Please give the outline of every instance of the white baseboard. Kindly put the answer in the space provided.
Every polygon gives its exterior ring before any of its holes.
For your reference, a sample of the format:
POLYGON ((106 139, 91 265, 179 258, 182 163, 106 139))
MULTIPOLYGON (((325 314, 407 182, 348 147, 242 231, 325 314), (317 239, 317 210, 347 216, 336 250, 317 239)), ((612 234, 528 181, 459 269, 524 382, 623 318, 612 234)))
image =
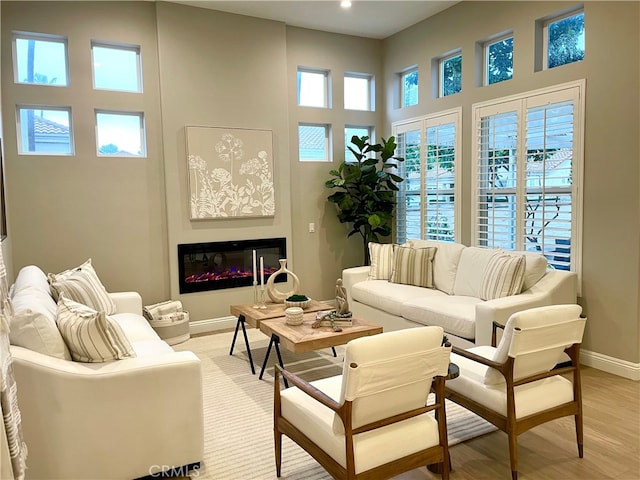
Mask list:
MULTIPOLYGON (((634 363, 608 356, 595 352, 585 350, 581 350, 580 356, 582 365, 591 367, 616 375, 636 381, 640 381, 640 363, 634 363)), ((223 330, 234 329, 237 322, 237 318, 233 316, 220 317, 220 318, 201 320, 190 322, 190 333, 195 334, 210 333, 223 330)))
POLYGON ((213 319, 209 319, 194 321, 190 322, 190 333, 193 334, 212 333, 218 331, 231 329, 235 328, 238 319, 234 316, 228 316, 213 319))
POLYGON ((580 353, 581 364, 636 381, 640 380, 640 363, 634 363, 608 356, 595 352, 581 350, 580 353))

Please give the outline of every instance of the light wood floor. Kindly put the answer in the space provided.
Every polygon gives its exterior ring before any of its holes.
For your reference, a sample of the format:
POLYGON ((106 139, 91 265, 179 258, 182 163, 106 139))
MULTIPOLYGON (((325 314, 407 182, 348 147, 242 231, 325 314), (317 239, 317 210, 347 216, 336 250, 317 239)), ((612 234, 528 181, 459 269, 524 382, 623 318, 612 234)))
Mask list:
MULTIPOLYGON (((635 382, 591 368, 582 367, 584 424, 584 459, 578 457, 573 416, 559 419, 534 428, 518 437, 519 480, 640 480, 640 382, 635 382)), ((510 468, 507 437, 503 432, 498 431, 457 445, 450 449, 453 470, 450 476, 451 480, 481 480, 510 479, 510 468)), ((396 480, 428 480, 442 478, 422 468, 396 477, 396 480)))

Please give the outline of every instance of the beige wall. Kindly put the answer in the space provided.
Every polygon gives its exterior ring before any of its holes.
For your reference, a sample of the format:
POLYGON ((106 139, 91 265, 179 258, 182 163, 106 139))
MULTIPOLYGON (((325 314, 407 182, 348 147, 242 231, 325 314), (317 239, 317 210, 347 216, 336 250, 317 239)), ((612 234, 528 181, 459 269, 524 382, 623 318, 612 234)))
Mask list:
MULTIPOLYGON (((573 4, 561 2, 463 2, 382 42, 288 27, 280 23, 162 2, 2 2, 2 94, 10 249, 14 270, 34 262, 47 271, 60 271, 91 257, 109 290, 140 290, 146 304, 172 297, 182 299, 195 321, 226 316, 229 303, 250 301, 250 288, 178 296, 177 275, 177 243, 286 236, 290 268, 299 276, 304 292, 317 299, 332 299, 334 283, 342 268, 361 263, 362 250, 359 238, 346 239, 347 227, 337 222, 324 186, 329 170, 341 161, 342 135, 334 135, 334 164, 297 162, 297 122, 330 122, 341 132, 345 123, 375 124, 377 137, 389 135, 391 122, 462 105, 463 114, 463 189, 470 191, 470 110, 473 103, 581 78, 586 79, 583 294, 580 301, 589 317, 585 349, 636 364, 640 361, 639 303, 640 265, 638 105, 640 43, 638 2, 585 2, 587 55, 585 61, 544 72, 533 72, 533 21, 573 4), (273 130, 276 185, 276 214, 274 218, 190 222, 188 216, 184 125, 264 128, 273 130), (64 89, 55 90, 54 102, 72 106, 76 129, 76 157, 17 156, 15 140, 15 104, 40 98, 36 90, 51 88, 14 85, 7 59, 11 58, 11 33, 14 29, 68 35, 73 93, 64 89), (118 94, 92 91, 89 46, 90 39, 118 41, 142 45, 145 95, 123 101, 118 94), (93 108, 128 108, 146 112, 149 157, 145 159, 108 159, 96 157, 93 130, 93 108), (515 78, 484 89, 474 85, 472 54, 477 40, 512 28, 516 37, 515 78), (332 70, 333 108, 329 111, 297 107, 295 73, 298 64, 332 70), (444 99, 431 99, 429 65, 431 58, 455 48, 463 48, 463 93, 444 99), (377 85, 376 113, 346 112, 342 110, 342 75, 345 70, 374 73, 377 85), (403 112, 392 107, 394 73, 412 64, 420 64, 420 104, 403 112), (310 222, 316 223, 316 234, 307 233, 310 222), (623 60, 612 63, 613 53, 623 60)), ((470 242, 469 193, 464 194, 463 242, 470 242)))
POLYGON ((155 4, 143 2, 42 2, 2 2, 2 102, 9 230, 12 246, 12 259, 15 272, 24 265, 37 264, 47 272, 57 272, 77 265, 91 257, 102 281, 109 290, 138 290, 147 302, 160 301, 169 294, 169 270, 167 262, 161 119, 160 115, 155 12, 155 4), (14 84, 11 63, 11 34, 15 30, 68 36, 70 88, 14 84), (15 109, 19 103, 38 103, 71 106, 75 129, 75 156, 17 156, 15 109), (92 39, 140 45, 143 59, 144 95, 92 90, 91 56, 90 43, 92 39), (145 111, 148 158, 98 158, 96 154, 94 108, 145 111))
POLYGON ((386 126, 397 120, 415 117, 459 106, 463 107, 463 195, 462 242, 468 245, 471 240, 470 196, 471 160, 471 108, 474 103, 580 79, 586 79, 586 105, 583 225, 583 271, 581 303, 588 318, 584 342, 585 349, 634 363, 640 361, 639 301, 640 281, 639 270, 640 238, 638 181, 640 149, 638 140, 639 116, 640 69, 639 2, 585 2, 586 52, 584 61, 541 72, 534 72, 534 25, 536 20, 576 5, 568 2, 463 2, 384 41, 386 126), (514 79, 486 87, 476 87, 474 72, 475 62, 475 42, 509 30, 514 33, 514 79), (463 51, 463 86, 461 93, 443 98, 432 98, 430 61, 442 54, 459 48, 463 51), (414 64, 419 64, 419 105, 400 110, 393 106, 395 73, 414 64))
POLYGON ((323 300, 334 299, 336 279, 340 277, 343 267, 362 265, 364 257, 362 236, 356 235, 346 238, 352 227, 338 221, 335 206, 327 201, 327 197, 335 191, 324 187, 330 171, 337 168, 344 159, 345 144, 344 135, 344 125, 375 126, 376 143, 382 130, 382 88, 376 88, 376 112, 344 110, 344 76, 345 72, 372 74, 375 82, 381 82, 382 76, 381 41, 290 27, 287 27, 287 53, 288 57, 287 78, 289 85, 288 100, 290 112, 290 133, 291 183, 294 271, 300 278, 302 290, 311 297, 323 300), (298 162, 298 122, 306 122, 332 125, 333 141, 333 162, 298 162), (330 70, 332 105, 330 109, 297 106, 297 70, 299 66, 330 70), (315 223, 315 233, 309 233, 309 223, 315 223))
POLYGON ((287 104, 286 51, 285 24, 209 10, 166 3, 157 3, 157 16, 164 146, 170 275, 172 298, 181 300, 193 319, 218 318, 229 314, 229 304, 250 302, 254 299, 251 287, 179 295, 177 273, 177 244, 185 243, 283 237, 287 239, 288 256, 292 253, 289 136, 287 104), (187 168, 184 129, 186 125, 265 129, 273 130, 274 176, 276 213, 274 218, 189 221, 187 168))

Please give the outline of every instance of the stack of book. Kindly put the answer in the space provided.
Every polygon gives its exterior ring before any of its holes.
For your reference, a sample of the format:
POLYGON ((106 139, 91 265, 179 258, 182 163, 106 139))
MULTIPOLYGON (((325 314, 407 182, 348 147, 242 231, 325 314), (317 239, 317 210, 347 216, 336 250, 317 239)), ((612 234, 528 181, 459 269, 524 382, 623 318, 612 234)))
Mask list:
POLYGON ((326 310, 324 311, 320 311, 316 313, 316 321, 320 321, 320 326, 327 326, 348 327, 353 325, 351 318, 345 318, 333 317, 333 324, 330 317, 336 315, 335 310, 326 310))

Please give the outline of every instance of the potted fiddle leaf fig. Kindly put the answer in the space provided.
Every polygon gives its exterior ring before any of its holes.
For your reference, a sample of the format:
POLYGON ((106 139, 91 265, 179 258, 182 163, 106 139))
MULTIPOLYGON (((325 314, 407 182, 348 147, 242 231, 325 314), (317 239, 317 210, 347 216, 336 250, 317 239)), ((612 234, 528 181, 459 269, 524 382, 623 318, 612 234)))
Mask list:
POLYGON ((394 156, 397 145, 393 136, 386 140, 382 137, 382 143, 376 144, 369 143, 369 136, 353 136, 349 148, 356 159, 349 161, 343 161, 337 170, 330 171, 331 179, 325 182, 326 187, 336 191, 328 196, 328 200, 337 206, 339 222, 351 224, 352 228, 347 237, 358 233, 363 239, 365 265, 370 263, 368 242, 380 243, 380 237, 388 237, 392 231, 391 223, 396 202, 395 193, 398 189, 396 184, 405 180, 393 172, 397 167, 398 162, 403 162, 404 158, 394 156))

